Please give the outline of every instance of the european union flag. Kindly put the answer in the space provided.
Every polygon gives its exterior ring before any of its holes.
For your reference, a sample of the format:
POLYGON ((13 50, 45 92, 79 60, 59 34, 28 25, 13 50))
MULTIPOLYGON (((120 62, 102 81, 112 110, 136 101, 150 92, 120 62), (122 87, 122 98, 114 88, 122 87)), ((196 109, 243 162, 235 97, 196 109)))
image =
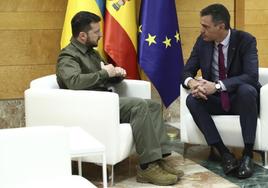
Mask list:
POLYGON ((180 94, 181 72, 184 66, 180 38, 175 4, 175 0, 142 0, 140 16, 140 25, 139 30, 140 34, 139 39, 139 64, 154 85, 158 91, 165 106, 168 107, 180 94))

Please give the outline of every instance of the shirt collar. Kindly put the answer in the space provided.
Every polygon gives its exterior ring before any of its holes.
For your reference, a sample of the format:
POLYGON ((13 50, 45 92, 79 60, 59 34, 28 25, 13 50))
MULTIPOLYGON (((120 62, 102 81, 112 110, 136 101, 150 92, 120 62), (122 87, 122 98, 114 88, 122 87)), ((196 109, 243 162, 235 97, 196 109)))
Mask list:
MULTIPOLYGON (((225 46, 225 47, 229 45, 230 39, 231 31, 229 28, 227 36, 225 37, 223 41, 219 42, 224 46, 225 46)), ((219 43, 215 42, 215 44, 217 47, 219 43)))
POLYGON ((88 47, 77 40, 73 37, 71 39, 71 44, 75 46, 77 48, 84 54, 87 54, 85 53, 94 49, 92 48, 93 49, 88 48, 88 47))

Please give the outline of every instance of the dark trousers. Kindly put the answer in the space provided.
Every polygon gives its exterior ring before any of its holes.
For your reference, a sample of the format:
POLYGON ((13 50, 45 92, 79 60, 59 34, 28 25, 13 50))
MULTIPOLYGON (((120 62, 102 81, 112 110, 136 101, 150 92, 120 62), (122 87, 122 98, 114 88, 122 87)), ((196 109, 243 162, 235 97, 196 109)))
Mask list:
POLYGON ((229 112, 225 112, 221 107, 220 94, 218 93, 208 96, 208 100, 199 99, 195 98, 190 94, 186 100, 186 104, 196 124, 201 131, 204 135, 207 142, 210 145, 214 144, 220 141, 222 141, 211 115, 240 115, 240 122, 244 143, 249 144, 254 144, 255 140, 257 122, 258 112, 259 95, 257 91, 253 86, 246 84, 243 85, 239 86, 235 92, 230 94, 229 95, 231 102, 231 108, 229 112))

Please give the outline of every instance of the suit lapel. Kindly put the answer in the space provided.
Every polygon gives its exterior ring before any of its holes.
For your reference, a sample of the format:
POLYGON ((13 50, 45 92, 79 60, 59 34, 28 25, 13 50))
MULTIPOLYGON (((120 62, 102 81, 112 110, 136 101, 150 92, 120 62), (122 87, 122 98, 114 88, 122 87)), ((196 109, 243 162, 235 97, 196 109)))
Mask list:
POLYGON ((205 59, 204 57, 204 62, 205 66, 204 70, 203 74, 204 72, 204 78, 209 79, 211 78, 211 69, 212 63, 213 53, 214 43, 212 42, 208 42, 210 43, 205 43, 207 44, 205 48, 204 49, 204 54, 203 52, 205 59))
POLYGON ((237 38, 236 36, 237 34, 235 30, 231 30, 231 34, 230 39, 228 50, 227 61, 227 71, 226 69, 227 74, 227 76, 230 68, 230 66, 231 65, 235 52, 237 43, 236 38, 237 38))

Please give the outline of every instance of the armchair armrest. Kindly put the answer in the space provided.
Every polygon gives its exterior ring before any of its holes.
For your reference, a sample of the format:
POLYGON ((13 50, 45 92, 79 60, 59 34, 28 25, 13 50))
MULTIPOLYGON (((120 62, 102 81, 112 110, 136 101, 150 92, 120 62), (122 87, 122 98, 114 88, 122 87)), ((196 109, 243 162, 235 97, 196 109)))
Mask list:
POLYGON ((25 92, 25 114, 26 126, 47 125, 79 126, 93 135, 97 139, 105 145, 109 145, 114 146, 118 139, 116 136, 119 131, 119 99, 118 94, 110 92, 92 91, 73 90, 57 89, 27 89, 25 92), (103 133, 104 130, 110 133, 105 136, 103 133), (108 139, 110 143, 105 143, 108 139))
POLYGON ((121 82, 122 83, 117 84, 113 87, 114 91, 120 95, 118 96, 125 97, 137 97, 145 99, 150 99, 151 97, 151 86, 150 82, 141 80, 134 80, 126 79, 121 82))
POLYGON ((184 142, 188 142, 187 127, 186 128, 187 124, 188 118, 186 117, 191 115, 186 105, 186 99, 189 93, 190 92, 181 85, 180 88, 180 128, 181 140, 184 142))
POLYGON ((59 87, 57 83, 56 76, 55 74, 51 74, 53 75, 49 75, 41 77, 31 81, 30 84, 30 88, 45 89, 45 88, 48 89, 59 89, 59 87))
POLYGON ((268 84, 262 86, 260 92, 260 111, 259 113, 260 123, 261 121, 260 126, 261 124, 260 130, 262 142, 262 144, 267 145, 265 148, 265 146, 261 146, 268 150, 268 140, 267 136, 268 128, 268 116, 267 118, 268 110, 268 84))
POLYGON ((267 84, 268 82, 268 68, 259 68, 259 82, 263 85, 267 84))

